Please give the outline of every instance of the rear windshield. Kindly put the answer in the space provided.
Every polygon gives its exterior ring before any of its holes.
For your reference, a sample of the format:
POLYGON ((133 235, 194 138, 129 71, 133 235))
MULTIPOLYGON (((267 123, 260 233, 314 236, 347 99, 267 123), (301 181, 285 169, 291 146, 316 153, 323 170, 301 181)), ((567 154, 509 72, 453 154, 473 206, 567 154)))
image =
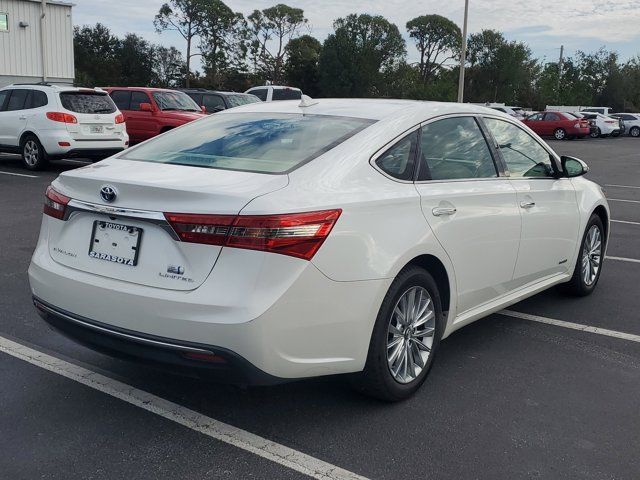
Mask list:
POLYGON ((251 103, 261 102, 259 98, 254 95, 248 94, 234 94, 226 97, 231 107, 235 107, 251 103))
POLYGON ((300 90, 297 90, 286 88, 282 89, 273 89, 272 98, 273 101, 280 100, 294 100, 301 99, 302 94, 300 90))
POLYGON ((212 116, 200 121, 194 122, 126 151, 120 158, 126 159, 210 168, 275 174, 288 172, 330 150, 374 122, 367 119, 318 115, 284 114, 231 113, 212 116))
POLYGON ((78 113, 93 114, 112 113, 116 111, 116 106, 107 93, 89 92, 60 92, 60 99, 63 107, 68 110, 78 113))
POLYGON ((176 110, 187 111, 196 111, 200 113, 201 109, 193 99, 183 92, 171 91, 166 92, 153 92, 154 99, 159 108, 164 111, 176 110))

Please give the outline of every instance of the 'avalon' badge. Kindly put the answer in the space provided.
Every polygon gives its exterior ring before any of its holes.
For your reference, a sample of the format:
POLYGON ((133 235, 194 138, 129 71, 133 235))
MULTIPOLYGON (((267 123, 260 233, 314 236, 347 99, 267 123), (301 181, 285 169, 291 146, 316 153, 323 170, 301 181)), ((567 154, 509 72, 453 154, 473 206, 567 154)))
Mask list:
POLYGON ((103 200, 108 203, 112 203, 116 199, 117 195, 117 191, 114 186, 109 185, 105 185, 101 187, 100 191, 100 195, 103 200))

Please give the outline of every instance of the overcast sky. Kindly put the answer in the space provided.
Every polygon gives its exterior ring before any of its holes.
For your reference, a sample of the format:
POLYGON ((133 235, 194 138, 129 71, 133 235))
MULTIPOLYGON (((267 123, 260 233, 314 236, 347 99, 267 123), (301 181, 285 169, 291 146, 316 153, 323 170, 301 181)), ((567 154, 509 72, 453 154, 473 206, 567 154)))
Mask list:
MULTIPOLYGON (((557 59, 561 45, 565 45, 565 55, 572 56, 576 50, 594 51, 603 46, 618 51, 624 59, 640 54, 640 0, 470 0, 469 31, 475 32, 488 28, 501 30, 510 39, 527 42, 536 57, 550 61, 557 59)), ((436 13, 447 17, 462 26, 464 0, 264 0, 227 0, 227 6, 248 16, 255 9, 262 9, 280 2, 303 9, 310 24, 310 33, 322 41, 332 30, 333 19, 352 13, 379 14, 396 24, 407 40, 410 61, 417 60, 417 54, 405 32, 405 22, 419 15, 436 13)), ((153 42, 176 46, 184 52, 183 39, 174 33, 155 34, 152 21, 164 0, 75 0, 76 5, 73 9, 73 18, 76 25, 103 23, 119 36, 132 31, 153 42)))

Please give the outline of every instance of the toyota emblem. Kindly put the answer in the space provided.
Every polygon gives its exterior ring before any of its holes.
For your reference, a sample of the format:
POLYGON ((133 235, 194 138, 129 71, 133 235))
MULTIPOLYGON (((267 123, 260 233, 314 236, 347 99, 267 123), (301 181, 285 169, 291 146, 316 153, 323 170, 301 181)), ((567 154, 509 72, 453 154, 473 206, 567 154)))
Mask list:
POLYGON ((100 195, 103 200, 108 203, 112 203, 116 199, 117 195, 117 191, 114 186, 109 185, 105 185, 101 187, 100 191, 100 195))

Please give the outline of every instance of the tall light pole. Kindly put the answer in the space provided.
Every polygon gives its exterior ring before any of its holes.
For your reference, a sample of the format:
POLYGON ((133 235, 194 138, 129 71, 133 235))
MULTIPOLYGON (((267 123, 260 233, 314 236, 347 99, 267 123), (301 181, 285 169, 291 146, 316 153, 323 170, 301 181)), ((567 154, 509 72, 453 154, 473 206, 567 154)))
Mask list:
POLYGON ((468 9, 469 5, 469 0, 465 0, 464 20, 463 24, 462 41, 462 45, 460 59, 459 79, 458 92, 458 97, 457 102, 462 103, 464 99, 464 88, 465 68, 466 58, 467 36, 468 9))

